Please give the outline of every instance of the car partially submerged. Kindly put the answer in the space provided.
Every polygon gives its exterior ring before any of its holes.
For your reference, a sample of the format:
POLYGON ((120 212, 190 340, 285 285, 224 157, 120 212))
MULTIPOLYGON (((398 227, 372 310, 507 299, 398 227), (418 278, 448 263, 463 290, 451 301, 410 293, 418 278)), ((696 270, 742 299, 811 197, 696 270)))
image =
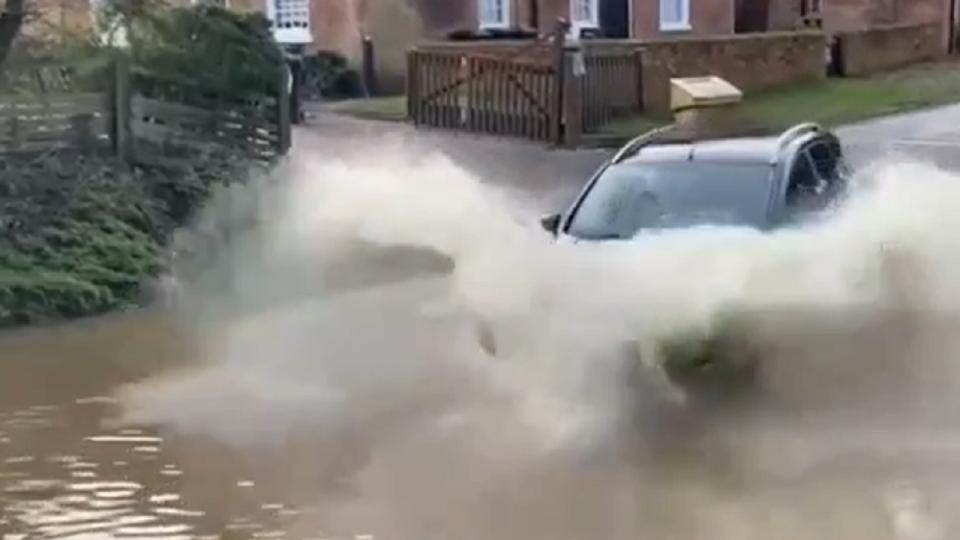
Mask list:
POLYGON ((746 226, 767 230, 795 223, 825 209, 845 191, 847 171, 840 142, 834 134, 815 124, 806 123, 773 136, 748 136, 697 140, 668 128, 641 135, 624 146, 593 175, 568 210, 543 218, 542 225, 551 234, 575 241, 625 240, 645 231, 708 225, 746 226))
MULTIPOLYGON (((542 218, 542 227, 560 241, 579 242, 627 241, 642 232, 710 225, 748 227, 766 231, 803 222, 828 209, 846 191, 848 172, 841 145, 836 135, 816 124, 806 123, 772 135, 753 132, 740 136, 697 138, 686 135, 684 130, 668 128, 644 134, 626 144, 592 176, 566 211, 542 218)), ((667 375, 681 385, 729 389, 729 383, 751 379, 744 374, 753 374, 760 354, 751 342, 748 330, 735 321, 724 321, 712 336, 687 335, 664 341, 661 351, 667 375)), ((481 325, 481 344, 492 354, 496 354, 497 340, 493 329, 481 325)), ((639 355, 639 348, 623 343, 627 350, 639 355)))

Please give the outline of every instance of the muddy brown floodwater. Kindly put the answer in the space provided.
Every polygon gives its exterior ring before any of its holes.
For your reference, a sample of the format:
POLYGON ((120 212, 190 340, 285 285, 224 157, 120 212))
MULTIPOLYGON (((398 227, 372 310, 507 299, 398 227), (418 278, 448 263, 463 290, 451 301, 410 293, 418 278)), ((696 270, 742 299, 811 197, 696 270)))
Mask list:
MULTIPOLYGON (((127 385, 164 377, 190 363, 198 345, 166 313, 155 311, 9 334, 0 339, 0 536, 5 540, 42 538, 80 540, 151 538, 157 540, 200 538, 240 539, 329 538, 316 502, 335 489, 323 472, 333 468, 350 469, 350 463, 331 464, 329 436, 304 430, 275 445, 230 444, 222 438, 200 432, 183 433, 162 424, 140 425, 122 422, 124 405, 115 395, 127 385)), ((839 430, 790 415, 772 415, 779 427, 770 430, 762 414, 739 417, 735 422, 754 426, 733 444, 721 445, 715 440, 685 440, 683 451, 632 461, 596 452, 585 461, 545 458, 543 467, 516 469, 518 485, 505 484, 503 493, 478 493, 427 510, 405 498, 447 497, 440 485, 468 484, 488 472, 502 484, 502 467, 478 458, 478 470, 470 471, 447 451, 433 447, 390 450, 399 456, 387 466, 409 469, 392 477, 408 484, 391 488, 386 503, 424 515, 445 514, 473 529, 464 538, 479 538, 484 530, 504 532, 499 538, 519 538, 525 530, 537 537, 552 530, 566 537, 627 538, 650 529, 667 538, 763 538, 777 530, 783 538, 885 538, 911 540, 943 540, 952 521, 949 507, 958 500, 956 464, 960 451, 959 439, 901 430, 854 429, 855 421, 841 421, 839 430), (452 465, 460 475, 444 479, 416 476, 432 469, 448 476, 452 465), (424 469, 409 465, 419 452, 434 462, 424 469), (711 526, 718 527, 718 536, 707 536, 711 526)), ((390 511, 374 503, 354 517, 390 511)), ((373 536, 359 526, 348 538, 361 539, 373 536)), ((347 496, 363 500, 364 494, 346 489, 347 496)), ((722 431, 737 429, 718 418, 722 431)), ((435 530, 419 522, 412 530, 435 530)), ((390 538, 380 528, 376 537, 390 538)))
POLYGON ((0 540, 212 539, 549 540, 946 540, 960 537, 960 431, 956 424, 960 314, 958 186, 955 176, 924 166, 892 166, 827 221, 783 233, 712 229, 677 231, 610 246, 557 245, 514 215, 536 216, 443 156, 414 156, 381 148, 377 158, 311 159, 292 169, 289 183, 254 184, 226 192, 176 246, 197 257, 179 259, 176 312, 158 309, 0 335, 0 540), (745 316, 752 336, 765 348, 755 391, 743 401, 681 401, 654 369, 640 370, 635 358, 609 352, 624 340, 651 346, 674 329, 698 329, 729 312, 745 316), (495 358, 485 354, 476 339, 476 316, 491 324, 498 338, 495 358))
MULTIPOLYGON (((114 425, 121 413, 121 405, 112 395, 124 384, 164 372, 190 360, 191 342, 161 313, 142 313, 61 327, 28 331, 0 337, 0 536, 5 540, 21 538, 62 538, 85 539, 118 538, 284 538, 284 524, 299 514, 280 494, 275 482, 280 475, 270 472, 278 462, 258 462, 254 453, 242 456, 221 444, 199 437, 169 439, 158 425, 114 425), (186 475, 192 479, 188 487, 183 481, 186 475)), ((285 497, 292 493, 288 484, 283 486, 285 497)))

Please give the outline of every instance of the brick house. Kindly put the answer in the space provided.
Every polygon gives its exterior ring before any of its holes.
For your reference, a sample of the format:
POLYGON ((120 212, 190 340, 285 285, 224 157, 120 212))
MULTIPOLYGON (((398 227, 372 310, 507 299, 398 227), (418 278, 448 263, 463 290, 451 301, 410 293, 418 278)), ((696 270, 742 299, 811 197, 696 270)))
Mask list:
POLYGON ((921 23, 948 21, 952 0, 737 0, 738 31, 762 31, 795 29, 799 21, 808 21, 822 27, 829 33, 843 31, 859 30, 883 25, 921 23))
MULTIPOLYGON (((575 35, 591 30, 609 38, 654 38, 680 34, 719 34, 732 33, 734 29, 735 0, 461 0, 447 2, 451 4, 460 4, 462 14, 460 24, 461 28, 494 28, 517 27, 536 30, 542 33, 550 31, 555 20, 561 17, 570 21, 575 35)), ((429 3, 421 0, 421 4, 429 3)))
POLYGON ((28 34, 32 33, 41 34, 52 32, 60 32, 89 29, 93 24, 93 18, 91 14, 91 0, 29 0, 26 4, 28 16, 27 25, 23 30, 28 34))

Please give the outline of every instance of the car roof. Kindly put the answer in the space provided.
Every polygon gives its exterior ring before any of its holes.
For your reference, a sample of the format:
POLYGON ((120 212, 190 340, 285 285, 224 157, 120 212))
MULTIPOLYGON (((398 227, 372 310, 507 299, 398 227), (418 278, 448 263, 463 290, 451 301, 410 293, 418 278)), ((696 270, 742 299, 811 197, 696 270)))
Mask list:
POLYGON ((673 132, 669 128, 645 134, 624 146, 614 159, 613 163, 642 163, 687 161, 717 163, 755 164, 776 164, 783 149, 794 143, 803 143, 823 135, 823 129, 814 124, 802 124, 776 135, 752 135, 692 140, 687 136, 673 132))
POLYGON ((624 162, 646 162, 685 161, 724 163, 759 164, 767 164, 776 159, 779 147, 776 138, 770 137, 762 138, 753 137, 747 138, 724 139, 689 143, 658 143, 643 147, 633 156, 629 158, 624 162))

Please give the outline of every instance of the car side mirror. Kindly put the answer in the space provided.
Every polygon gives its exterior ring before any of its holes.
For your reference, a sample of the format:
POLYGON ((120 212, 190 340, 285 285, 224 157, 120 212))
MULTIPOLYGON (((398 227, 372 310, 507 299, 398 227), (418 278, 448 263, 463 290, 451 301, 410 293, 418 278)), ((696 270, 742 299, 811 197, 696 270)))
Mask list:
POLYGON ((559 231, 562 216, 559 214, 554 214, 543 217, 540 222, 544 230, 552 234, 557 234, 559 231))

